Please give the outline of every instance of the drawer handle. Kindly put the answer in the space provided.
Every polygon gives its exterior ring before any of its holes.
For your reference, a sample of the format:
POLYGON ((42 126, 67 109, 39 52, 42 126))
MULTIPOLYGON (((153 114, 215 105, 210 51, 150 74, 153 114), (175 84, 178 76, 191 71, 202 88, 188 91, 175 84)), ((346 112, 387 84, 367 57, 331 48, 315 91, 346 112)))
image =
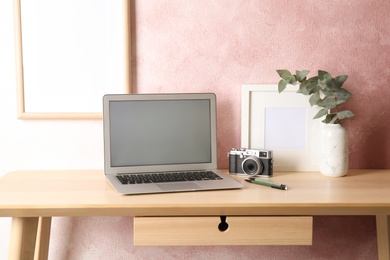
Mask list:
POLYGON ((221 222, 218 226, 219 231, 223 232, 227 230, 229 226, 229 225, 226 221, 226 216, 220 216, 221 222))

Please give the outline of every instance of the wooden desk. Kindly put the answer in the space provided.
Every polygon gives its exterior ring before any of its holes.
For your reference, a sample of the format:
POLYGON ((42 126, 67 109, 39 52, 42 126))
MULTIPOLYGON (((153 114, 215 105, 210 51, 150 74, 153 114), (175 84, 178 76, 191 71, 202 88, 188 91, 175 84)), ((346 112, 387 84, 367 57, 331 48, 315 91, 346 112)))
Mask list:
POLYGON ((265 216, 268 220, 282 216, 286 218, 311 216, 318 215, 376 215, 379 258, 389 260, 389 254, 390 176, 390 170, 351 170, 345 178, 329 178, 315 172, 283 172, 275 173, 272 181, 289 185, 289 190, 284 191, 247 183, 238 177, 246 186, 240 190, 211 191, 146 195, 124 196, 116 193, 105 179, 103 172, 98 171, 21 171, 8 173, 0 179, 0 217, 13 217, 9 259, 33 259, 34 252, 43 259, 47 258, 50 233, 51 216, 133 216, 140 220, 140 227, 142 232, 142 224, 154 217, 157 221, 184 219, 218 218, 223 216, 232 217, 231 225, 234 226, 235 218, 265 216))

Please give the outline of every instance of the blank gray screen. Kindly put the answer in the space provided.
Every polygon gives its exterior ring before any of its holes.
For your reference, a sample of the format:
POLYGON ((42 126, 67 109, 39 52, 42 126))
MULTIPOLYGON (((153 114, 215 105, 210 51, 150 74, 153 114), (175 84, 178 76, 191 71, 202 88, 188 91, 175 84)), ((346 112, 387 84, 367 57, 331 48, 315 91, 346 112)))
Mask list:
POLYGON ((111 161, 111 166, 115 167, 130 166, 183 164, 206 163, 211 163, 211 131, 210 100, 133 100, 131 101, 110 101, 109 115, 111 161))

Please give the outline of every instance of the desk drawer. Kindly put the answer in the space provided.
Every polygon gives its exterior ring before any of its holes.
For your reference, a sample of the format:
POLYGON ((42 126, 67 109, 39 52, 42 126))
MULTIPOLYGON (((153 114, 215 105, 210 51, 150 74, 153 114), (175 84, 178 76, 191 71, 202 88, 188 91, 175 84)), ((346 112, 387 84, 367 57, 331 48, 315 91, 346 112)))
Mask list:
POLYGON ((237 216, 227 217, 223 222, 223 217, 213 216, 208 217, 134 217, 134 246, 155 246, 218 245, 312 245, 312 217, 300 216, 292 216, 280 217, 268 216, 264 217, 251 216, 245 217, 237 216), (227 224, 220 224, 224 222, 227 224))

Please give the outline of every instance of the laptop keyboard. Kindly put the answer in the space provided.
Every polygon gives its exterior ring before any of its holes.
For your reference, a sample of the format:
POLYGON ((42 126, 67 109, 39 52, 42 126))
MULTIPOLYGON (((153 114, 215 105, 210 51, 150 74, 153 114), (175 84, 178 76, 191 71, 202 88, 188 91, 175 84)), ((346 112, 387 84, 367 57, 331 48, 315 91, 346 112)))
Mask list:
POLYGON ((191 172, 185 171, 187 172, 170 172, 158 173, 136 174, 125 174, 116 176, 122 184, 138 184, 153 183, 180 182, 193 181, 216 180, 221 180, 222 178, 214 172, 210 171, 189 171, 191 172))

